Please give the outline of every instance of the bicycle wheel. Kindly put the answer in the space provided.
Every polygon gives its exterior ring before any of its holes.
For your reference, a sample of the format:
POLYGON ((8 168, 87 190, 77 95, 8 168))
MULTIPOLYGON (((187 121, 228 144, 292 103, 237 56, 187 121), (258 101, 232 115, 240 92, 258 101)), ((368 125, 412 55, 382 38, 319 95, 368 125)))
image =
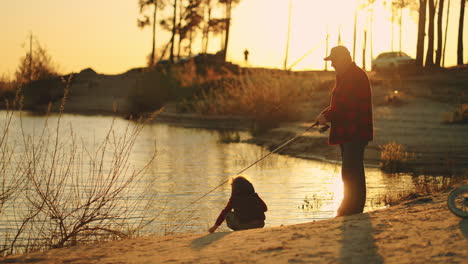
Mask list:
POLYGON ((449 193, 447 203, 449 208, 451 212, 460 217, 464 218, 468 218, 468 185, 464 185, 456 188, 449 193))

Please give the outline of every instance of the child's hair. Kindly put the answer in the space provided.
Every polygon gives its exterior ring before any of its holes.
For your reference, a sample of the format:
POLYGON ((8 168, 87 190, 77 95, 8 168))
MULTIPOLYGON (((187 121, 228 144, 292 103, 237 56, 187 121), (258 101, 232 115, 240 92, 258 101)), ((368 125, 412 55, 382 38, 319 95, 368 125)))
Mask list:
POLYGON ((255 190, 252 184, 246 177, 241 175, 237 175, 237 176, 232 177, 230 182, 232 187, 232 195, 242 195, 255 193, 255 190))

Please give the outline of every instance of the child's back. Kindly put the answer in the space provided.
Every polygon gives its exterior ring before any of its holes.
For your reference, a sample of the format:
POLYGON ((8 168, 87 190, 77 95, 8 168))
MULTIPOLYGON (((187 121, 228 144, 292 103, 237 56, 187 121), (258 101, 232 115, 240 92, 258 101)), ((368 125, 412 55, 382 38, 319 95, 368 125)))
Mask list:
POLYGON ((253 185, 245 178, 241 176, 234 177, 231 184, 232 188, 232 193, 228 203, 219 215, 215 224, 209 231, 213 233, 226 218, 227 226, 234 230, 241 230, 255 228, 260 228, 264 226, 265 214, 267 207, 263 200, 261 199, 255 191, 253 185))

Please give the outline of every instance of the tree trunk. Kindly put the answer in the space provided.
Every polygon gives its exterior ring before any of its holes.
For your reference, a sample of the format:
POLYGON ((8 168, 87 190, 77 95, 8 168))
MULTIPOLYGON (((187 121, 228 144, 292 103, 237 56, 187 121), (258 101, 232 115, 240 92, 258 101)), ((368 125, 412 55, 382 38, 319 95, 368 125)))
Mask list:
POLYGON ((193 37, 193 33, 192 35, 193 30, 191 29, 190 28, 189 35, 189 45, 188 49, 189 47, 188 56, 191 57, 192 55, 192 49, 193 37))
POLYGON ((177 60, 179 60, 180 59, 181 45, 183 38, 182 40, 181 34, 182 22, 183 10, 183 6, 181 1, 179 4, 179 14, 177 26, 177 32, 179 37, 178 42, 177 56, 177 60))
POLYGON ((374 58, 373 49, 373 39, 374 17, 374 8, 372 8, 370 22, 370 52, 371 62, 374 58))
POLYGON ((438 16, 437 23, 437 46, 436 53, 435 64, 438 68, 439 67, 441 66, 442 48, 443 50, 442 41, 443 36, 442 27, 443 10, 444 6, 444 0, 439 0, 438 16))
POLYGON ((417 65, 423 67, 424 53, 425 31, 426 16, 426 12, 427 0, 419 0, 420 5, 419 8, 418 29, 418 33, 416 55, 416 63, 417 65))
POLYGON ((338 29, 338 34, 337 45, 341 46, 342 44, 343 46, 341 35, 341 24, 338 29))
POLYGON ((174 9, 173 14, 173 21, 172 36, 171 40, 170 57, 170 62, 173 63, 174 63, 174 47, 176 31, 176 21, 177 5, 177 1, 179 0, 174 0, 174 4, 173 5, 174 9))
POLYGON ((203 19, 205 22, 202 33, 202 38, 201 45, 202 53, 207 53, 207 49, 208 33, 210 29, 209 23, 211 18, 210 19, 211 13, 211 9, 209 5, 209 2, 207 2, 203 14, 203 19), (207 18, 205 17, 208 16, 207 18))
POLYGON ((154 66, 155 62, 155 50, 156 32, 156 26, 157 20, 156 22, 157 14, 157 2, 159 1, 154 1, 154 7, 153 24, 153 32, 152 47, 152 51, 150 61, 150 65, 148 66, 154 66))
POLYGON ((230 27, 231 15, 231 0, 228 0, 226 3, 226 27, 224 44, 223 53, 223 61, 226 61, 226 57, 227 53, 229 36, 230 27))
POLYGON ((285 59, 283 65, 284 70, 288 69, 287 68, 288 59, 289 51, 290 34, 291 24, 291 18, 292 4, 292 0, 290 0, 289 4, 288 13, 288 20, 287 37, 286 42, 285 59))
POLYGON ((394 49, 394 26, 395 14, 395 10, 394 5, 392 0, 391 3, 391 50, 393 53, 394 49))
POLYGON ((363 68, 364 72, 366 69, 366 53, 367 37, 367 32, 368 31, 364 30, 364 36, 363 47, 362 52, 363 68))
POLYGON ((448 0, 447 7, 446 23, 445 32, 443 48, 442 61, 442 66, 445 67, 445 54, 448 31, 449 19, 450 4, 450 0, 448 0))
POLYGON ((355 8, 354 21, 354 25, 353 42, 353 54, 352 56, 354 62, 356 58, 355 54, 356 52, 356 46, 357 24, 357 7, 358 9, 357 5, 355 8))
POLYGON ((399 22, 399 50, 401 53, 402 49, 402 32, 403 16, 403 5, 400 5, 400 9, 399 22))
MULTIPOLYGON (((208 51, 209 37, 211 29, 210 30, 210 25, 208 24, 207 26, 206 33, 206 38, 205 42, 206 41, 204 45, 204 52, 207 53, 208 51)), ((212 10, 210 6, 208 9, 208 23, 210 23, 209 22, 211 19, 211 12, 212 10)))
POLYGON ((459 30, 458 33, 457 58, 457 65, 463 65, 463 33, 464 21, 465 1, 467 0, 461 0, 460 7, 459 30))
POLYGON ((434 0, 429 0, 429 19, 428 24, 429 22, 428 35, 428 47, 426 57, 426 62, 425 66, 428 67, 432 67, 434 64, 434 29, 435 9, 435 5, 434 0))

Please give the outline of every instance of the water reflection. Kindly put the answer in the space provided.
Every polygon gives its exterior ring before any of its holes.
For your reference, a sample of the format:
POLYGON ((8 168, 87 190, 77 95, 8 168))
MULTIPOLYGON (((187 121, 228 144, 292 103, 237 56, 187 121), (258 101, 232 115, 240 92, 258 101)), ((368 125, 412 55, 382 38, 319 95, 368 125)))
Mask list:
MULTIPOLYGON (((191 129, 164 124, 154 123, 144 128, 135 144, 130 160, 135 168, 144 167, 156 150, 156 158, 147 169, 137 191, 144 193, 142 204, 147 200, 154 201, 151 209, 141 208, 157 219, 151 225, 150 232, 160 233, 178 231, 204 231, 213 224, 221 209, 225 206, 230 194, 230 186, 225 184, 189 208, 181 210, 204 194, 268 153, 264 148, 246 143, 223 144, 219 142, 219 134, 214 131, 202 129, 191 129)), ((266 217, 266 226, 274 226, 299 223, 334 217, 342 198, 343 186, 341 180, 339 164, 311 161, 273 154, 245 172, 251 179, 257 191, 269 207, 266 217), (301 209, 305 197, 314 195, 319 201, 317 207, 312 210, 301 209)), ((131 127, 135 124, 126 120, 103 116, 89 116, 63 115, 62 126, 71 127, 88 149, 96 148, 95 144, 105 137, 112 123, 116 134, 124 132, 127 127, 131 127)), ((410 176, 387 177, 376 169, 366 168, 368 193, 365 211, 374 210, 382 206, 371 202, 383 194, 400 190, 410 190, 413 185, 410 176)), ((36 116, 23 116, 24 129, 34 134, 43 126, 44 118, 36 116)), ((49 123, 52 130, 57 118, 51 116, 49 123)), ((5 216, 6 222, 14 223, 14 216, 5 216)), ((19 124, 13 124, 12 131, 19 131, 19 124)), ((239 133, 242 139, 249 137, 248 133, 239 133)), ((227 230, 223 225, 219 231, 227 230)))

